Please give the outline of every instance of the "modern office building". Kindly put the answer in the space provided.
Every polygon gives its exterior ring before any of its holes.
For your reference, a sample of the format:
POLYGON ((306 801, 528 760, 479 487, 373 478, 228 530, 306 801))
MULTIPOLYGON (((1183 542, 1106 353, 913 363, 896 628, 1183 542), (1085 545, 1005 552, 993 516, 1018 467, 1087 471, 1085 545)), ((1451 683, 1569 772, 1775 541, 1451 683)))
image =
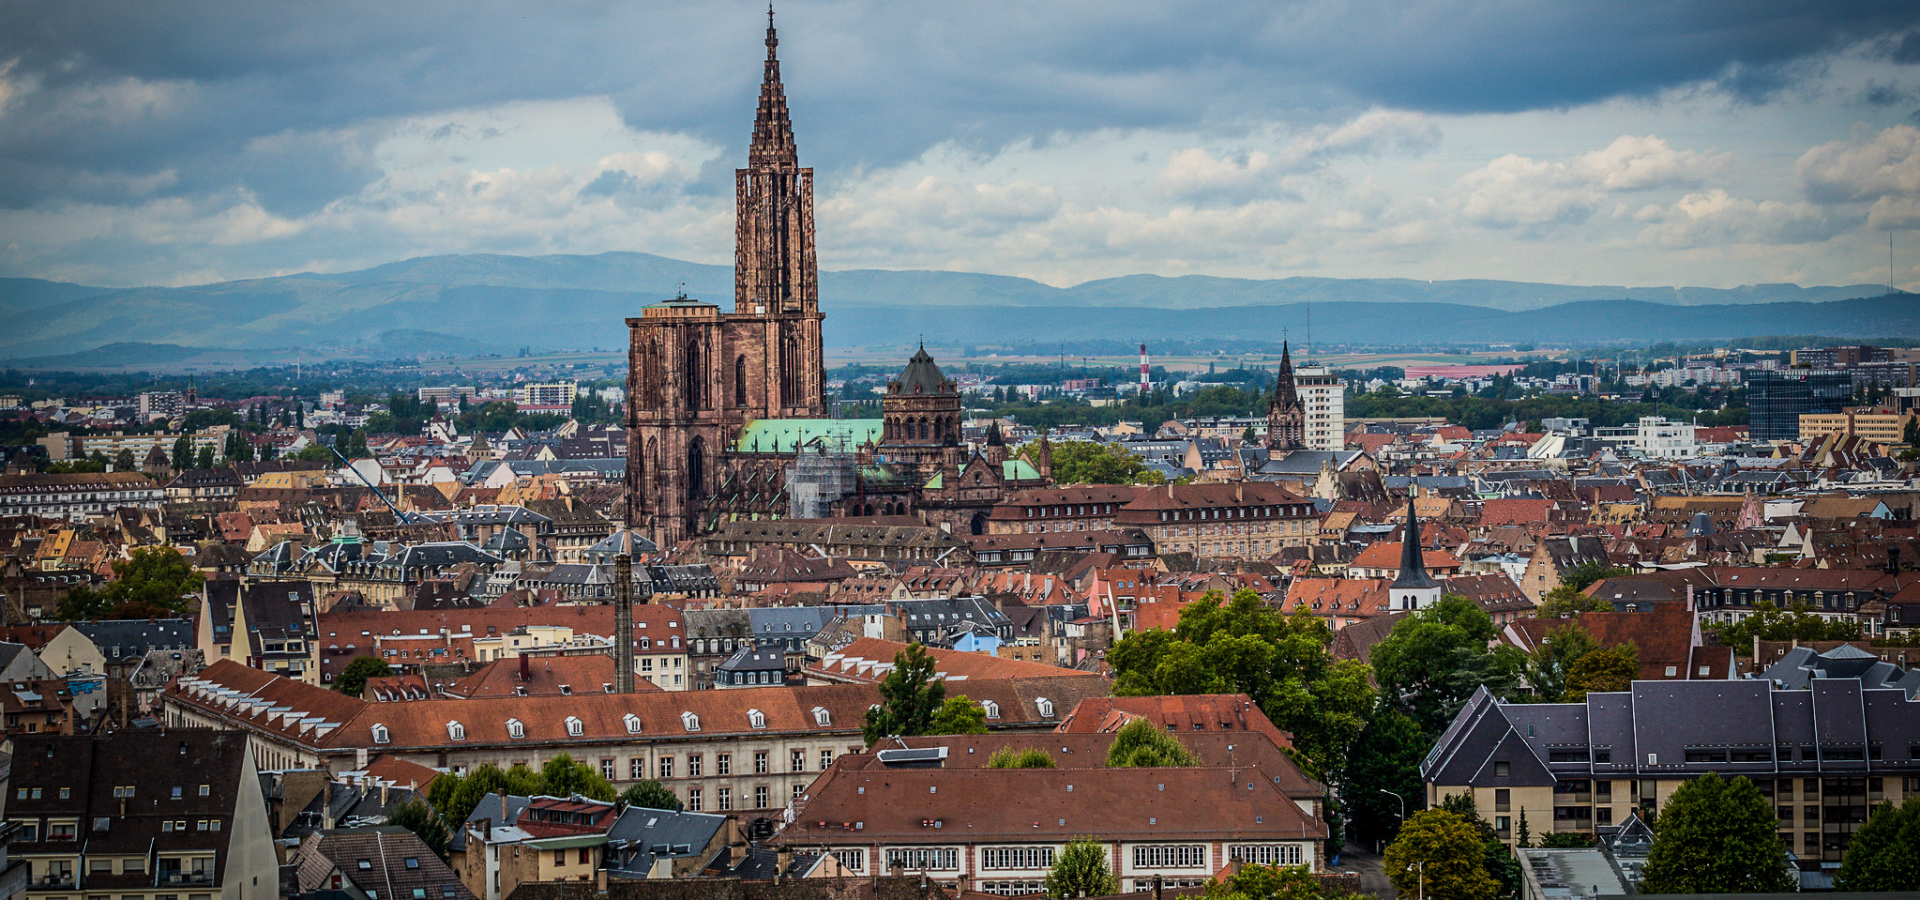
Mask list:
POLYGON ((1791 370, 1754 370, 1747 375, 1750 437, 1756 441, 1795 440, 1800 435, 1800 415, 1840 413, 1851 402, 1853 391, 1852 373, 1844 370, 1826 369, 1795 369, 1791 370))

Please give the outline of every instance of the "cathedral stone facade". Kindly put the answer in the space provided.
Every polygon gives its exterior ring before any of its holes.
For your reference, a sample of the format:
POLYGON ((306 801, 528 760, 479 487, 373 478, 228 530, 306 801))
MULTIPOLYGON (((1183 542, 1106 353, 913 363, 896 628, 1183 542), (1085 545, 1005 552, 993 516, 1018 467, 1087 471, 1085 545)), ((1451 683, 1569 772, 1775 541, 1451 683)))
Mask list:
POLYGON ((1286 453, 1302 449, 1305 445, 1305 408, 1299 397, 1288 345, 1283 341, 1283 354, 1274 389, 1269 401, 1266 443, 1269 451, 1286 453))
POLYGON ((770 15, 766 38, 767 55, 747 167, 736 171, 736 273, 733 311, 682 295, 629 318, 627 522, 665 547, 715 530, 727 521, 790 516, 789 478, 807 478, 810 502, 837 516, 912 515, 963 533, 983 531, 987 512, 1009 489, 1047 484, 1044 447, 1038 464, 1011 458, 997 439, 975 452, 961 438, 962 408, 957 390, 922 347, 885 395, 881 420, 832 419, 826 395, 813 211, 813 171, 800 167, 777 56, 778 39, 770 15))

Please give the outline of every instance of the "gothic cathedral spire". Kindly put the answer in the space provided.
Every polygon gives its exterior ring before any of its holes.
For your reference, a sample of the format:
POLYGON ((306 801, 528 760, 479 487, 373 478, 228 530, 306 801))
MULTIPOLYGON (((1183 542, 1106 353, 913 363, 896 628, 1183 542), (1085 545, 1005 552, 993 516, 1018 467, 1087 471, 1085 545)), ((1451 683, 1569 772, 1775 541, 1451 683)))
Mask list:
MULTIPOLYGON (((797 151, 777 54, 778 42, 770 8, 766 43, 767 53, 747 166, 736 171, 736 312, 761 316, 817 313, 818 304, 813 222, 813 170, 798 166, 797 151)), ((812 406, 815 399, 783 394, 781 406, 812 406)))
POLYGON ((797 167, 797 153, 792 125, 782 84, 777 54, 778 40, 773 21, 773 8, 769 4, 766 40, 767 53, 749 157, 749 167, 774 166, 797 167))
POLYGON ((1304 407, 1299 399, 1288 344, 1283 341, 1283 353, 1273 393, 1269 400, 1267 442, 1268 451, 1288 452, 1300 449, 1304 446, 1304 407))

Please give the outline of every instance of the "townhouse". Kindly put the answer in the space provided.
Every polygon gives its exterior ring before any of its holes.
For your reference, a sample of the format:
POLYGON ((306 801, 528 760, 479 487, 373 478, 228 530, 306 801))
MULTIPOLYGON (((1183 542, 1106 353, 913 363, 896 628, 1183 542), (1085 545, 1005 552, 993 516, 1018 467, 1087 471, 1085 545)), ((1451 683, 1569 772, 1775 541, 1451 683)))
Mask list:
POLYGON ((1285 547, 1305 546, 1317 536, 1319 518, 1313 502, 1278 485, 1264 482, 1240 482, 1220 484, 1167 485, 1143 492, 1113 515, 1115 526, 1140 529, 1150 538, 1159 554, 1186 553, 1209 558, 1230 557, 1263 558, 1285 547))

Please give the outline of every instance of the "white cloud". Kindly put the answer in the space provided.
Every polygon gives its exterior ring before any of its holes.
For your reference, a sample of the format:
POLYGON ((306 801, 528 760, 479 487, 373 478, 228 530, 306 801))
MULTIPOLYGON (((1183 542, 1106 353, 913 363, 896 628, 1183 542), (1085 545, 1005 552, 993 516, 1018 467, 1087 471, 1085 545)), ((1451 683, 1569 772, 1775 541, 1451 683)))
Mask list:
POLYGON ((1920 130, 1908 125, 1895 125, 1871 134, 1864 128, 1857 128, 1849 140, 1824 143, 1809 150, 1797 160, 1796 172, 1809 198, 1819 203, 1870 202, 1890 197, 1913 197, 1920 194, 1920 130))
POLYGON ((1726 155, 1674 150, 1665 140, 1655 136, 1619 135, 1607 147, 1553 163, 1514 154, 1504 155, 1458 180, 1465 193, 1459 208, 1468 221, 1485 227, 1526 229, 1535 234, 1547 226, 1583 223, 1606 205, 1610 193, 1694 186, 1726 167, 1731 160, 1726 155))
POLYGON ((1664 249, 1687 249, 1731 245, 1801 244, 1826 240, 1837 232, 1835 219, 1824 210, 1805 202, 1757 201, 1733 196, 1717 187, 1708 191, 1688 194, 1669 206, 1649 205, 1634 213, 1634 219, 1646 224, 1645 238, 1664 249))

